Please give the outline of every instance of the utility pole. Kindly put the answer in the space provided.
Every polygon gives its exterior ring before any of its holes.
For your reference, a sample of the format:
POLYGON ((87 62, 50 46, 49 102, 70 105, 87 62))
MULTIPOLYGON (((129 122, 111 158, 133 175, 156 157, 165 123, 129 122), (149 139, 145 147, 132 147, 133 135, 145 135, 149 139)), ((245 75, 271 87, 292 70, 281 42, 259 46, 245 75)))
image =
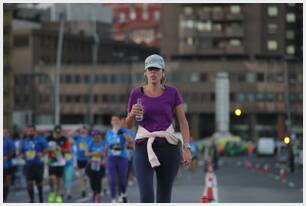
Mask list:
POLYGON ((59 17, 60 21, 59 36, 58 40, 57 55, 55 73, 54 95, 55 107, 55 111, 54 116, 55 114, 54 120, 55 120, 54 124, 56 125, 60 124, 60 72, 61 64, 62 50, 64 33, 64 29, 65 25, 64 26, 65 20, 65 12, 61 12, 59 17))
POLYGON ((90 74, 90 81, 88 89, 89 98, 89 102, 87 104, 87 123, 90 128, 92 127, 94 123, 93 112, 92 110, 93 106, 94 91, 95 76, 97 64, 98 51, 99 41, 99 37, 96 30, 96 19, 94 16, 92 21, 93 25, 93 30, 92 32, 93 38, 92 57, 92 68, 90 74))

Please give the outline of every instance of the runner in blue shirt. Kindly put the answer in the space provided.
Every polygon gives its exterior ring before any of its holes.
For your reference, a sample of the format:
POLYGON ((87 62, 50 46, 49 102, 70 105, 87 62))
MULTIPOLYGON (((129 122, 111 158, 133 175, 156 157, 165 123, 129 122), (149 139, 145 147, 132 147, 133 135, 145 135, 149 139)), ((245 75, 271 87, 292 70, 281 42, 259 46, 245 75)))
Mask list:
POLYGON ((25 173, 27 181, 27 185, 28 193, 30 198, 30 202, 34 202, 34 188, 33 188, 35 180, 39 195, 39 202, 43 202, 43 180, 44 168, 43 157, 48 151, 48 144, 45 138, 41 136, 37 136, 35 126, 31 125, 27 127, 27 133, 25 137, 21 143, 21 153, 25 160, 25 173))
POLYGON ((80 133, 74 136, 73 138, 75 142, 77 149, 77 168, 80 175, 80 184, 82 193, 82 197, 85 197, 86 195, 86 187, 87 181, 86 183, 85 169, 88 161, 88 157, 85 156, 85 151, 87 147, 87 146, 92 140, 92 139, 88 134, 88 130, 84 127, 80 129, 80 133))
POLYGON ((102 184, 102 178, 103 178, 105 174, 105 170, 106 150, 106 144, 104 140, 104 134, 97 130, 93 130, 91 134, 94 138, 94 141, 90 142, 85 152, 85 155, 90 158, 89 162, 87 165, 87 173, 89 177, 90 181, 91 188, 93 193, 93 196, 92 201, 96 203, 102 202, 101 201, 101 196, 100 196, 102 184))
POLYGON ((120 115, 113 115, 111 119, 112 130, 108 130, 106 134, 106 138, 108 154, 107 165, 108 175, 111 192, 112 202, 117 202, 116 198, 116 194, 117 178, 118 177, 119 190, 120 194, 119 201, 127 202, 126 188, 127 184, 128 172, 128 156, 127 145, 133 143, 133 138, 129 135, 125 129, 121 129, 120 115))
POLYGON ((13 167, 12 160, 14 153, 14 145, 9 136, 9 132, 8 128, 4 128, 3 147, 3 168, 4 186, 3 197, 3 201, 6 202, 9 191, 9 187, 11 183, 11 179, 13 171, 13 167))

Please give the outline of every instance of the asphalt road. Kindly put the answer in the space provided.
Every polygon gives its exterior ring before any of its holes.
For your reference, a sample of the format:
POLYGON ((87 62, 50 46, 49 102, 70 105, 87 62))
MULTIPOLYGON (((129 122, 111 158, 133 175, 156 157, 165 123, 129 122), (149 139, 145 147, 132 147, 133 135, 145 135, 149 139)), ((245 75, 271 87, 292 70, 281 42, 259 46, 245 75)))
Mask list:
MULTIPOLYGON (((214 196, 219 198, 214 202, 229 203, 259 203, 263 202, 276 203, 299 203, 303 201, 303 195, 302 186, 303 179, 302 168, 297 168, 293 174, 286 172, 286 179, 284 183, 279 180, 279 168, 284 166, 275 162, 274 158, 240 157, 223 157, 220 161, 220 166, 218 170, 214 171, 217 181, 216 189, 214 196), (267 175, 261 170, 266 162, 269 166, 269 171, 267 175), (252 164, 251 168, 246 167, 246 161, 252 164)), ((188 170, 182 168, 179 175, 176 179, 172 195, 172 202, 177 203, 199 203, 201 194, 203 194, 205 185, 205 174, 203 170, 202 162, 201 161, 195 174, 193 174, 188 170)), ((91 196, 89 190, 87 197, 82 198, 77 179, 74 180, 72 189, 73 199, 69 202, 82 203, 86 203, 91 202, 91 196)), ((8 202, 29 202, 26 190, 12 191, 8 198, 8 202)), ((128 198, 129 202, 139 202, 139 193, 137 183, 128 187, 128 198)), ((110 202, 110 198, 108 194, 102 195, 102 202, 110 202)), ((45 187, 44 199, 47 201, 48 187, 45 187)), ((36 194, 36 202, 38 198, 36 194)))

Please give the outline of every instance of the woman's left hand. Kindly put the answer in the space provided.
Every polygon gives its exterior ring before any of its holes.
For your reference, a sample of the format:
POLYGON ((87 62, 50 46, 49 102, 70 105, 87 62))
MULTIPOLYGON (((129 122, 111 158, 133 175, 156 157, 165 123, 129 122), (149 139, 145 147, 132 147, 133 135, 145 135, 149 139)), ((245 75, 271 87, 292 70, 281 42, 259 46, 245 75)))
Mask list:
POLYGON ((183 160, 182 161, 184 162, 182 162, 185 167, 190 167, 191 162, 192 158, 191 152, 190 149, 184 148, 182 150, 182 156, 183 160))

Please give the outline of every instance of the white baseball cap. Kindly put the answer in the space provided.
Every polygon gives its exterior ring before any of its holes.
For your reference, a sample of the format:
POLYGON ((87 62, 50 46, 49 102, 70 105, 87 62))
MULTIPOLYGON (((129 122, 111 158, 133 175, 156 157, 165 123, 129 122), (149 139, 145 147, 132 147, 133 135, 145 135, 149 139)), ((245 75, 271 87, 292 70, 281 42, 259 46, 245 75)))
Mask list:
POLYGON ((148 67, 153 67, 161 69, 165 69, 165 63, 164 59, 160 55, 154 54, 149 56, 145 59, 145 69, 150 68, 148 67))

